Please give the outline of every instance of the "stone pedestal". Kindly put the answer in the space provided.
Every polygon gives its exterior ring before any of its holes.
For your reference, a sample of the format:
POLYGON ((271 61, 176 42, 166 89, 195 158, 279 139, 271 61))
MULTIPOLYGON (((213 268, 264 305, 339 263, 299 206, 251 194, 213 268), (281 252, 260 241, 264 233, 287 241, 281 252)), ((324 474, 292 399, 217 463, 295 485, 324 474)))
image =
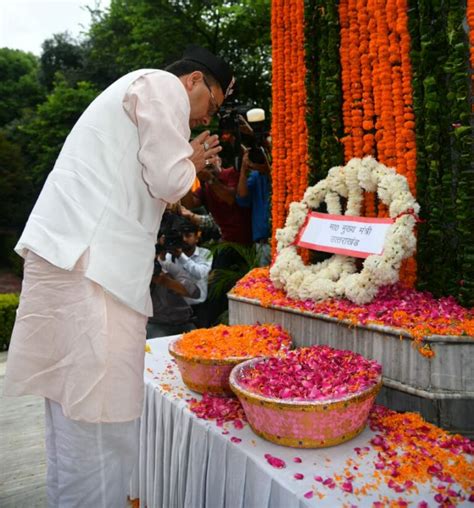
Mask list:
POLYGON ((229 324, 280 323, 292 335, 294 343, 299 346, 306 346, 316 344, 326 344, 339 349, 352 350, 368 358, 374 359, 382 364, 384 387, 377 398, 378 402, 398 411, 416 411, 421 413, 425 419, 445 429, 474 437, 474 337, 430 336, 425 338, 424 342, 429 344, 436 355, 430 359, 423 357, 413 346, 413 341, 405 331, 377 325, 356 325, 323 315, 317 315, 307 312, 275 306, 263 307, 255 300, 229 295, 229 324))

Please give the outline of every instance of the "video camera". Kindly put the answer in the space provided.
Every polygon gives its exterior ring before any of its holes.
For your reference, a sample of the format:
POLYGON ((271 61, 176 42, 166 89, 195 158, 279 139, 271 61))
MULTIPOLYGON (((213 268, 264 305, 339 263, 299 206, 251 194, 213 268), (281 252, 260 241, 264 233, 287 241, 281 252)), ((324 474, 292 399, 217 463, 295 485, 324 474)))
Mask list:
POLYGON ((239 169, 241 165, 244 147, 249 150, 249 160, 254 163, 259 164, 269 163, 268 147, 266 139, 269 133, 265 128, 265 110, 258 108, 253 108, 247 105, 241 105, 235 102, 224 103, 219 112, 219 135, 226 133, 230 133, 233 137, 233 148, 234 168, 239 169))

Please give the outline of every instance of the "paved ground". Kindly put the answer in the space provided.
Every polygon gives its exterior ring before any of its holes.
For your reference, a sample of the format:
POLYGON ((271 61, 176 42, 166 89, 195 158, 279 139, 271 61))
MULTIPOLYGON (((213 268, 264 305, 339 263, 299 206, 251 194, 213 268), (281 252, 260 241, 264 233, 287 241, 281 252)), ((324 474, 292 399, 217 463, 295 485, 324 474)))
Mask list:
POLYGON ((43 399, 36 397, 29 397, 9 398, 3 397, 3 387, 7 352, 0 352, 0 485, 0 507, 5 508, 46 508, 45 474, 46 470, 44 444, 44 404, 43 399))

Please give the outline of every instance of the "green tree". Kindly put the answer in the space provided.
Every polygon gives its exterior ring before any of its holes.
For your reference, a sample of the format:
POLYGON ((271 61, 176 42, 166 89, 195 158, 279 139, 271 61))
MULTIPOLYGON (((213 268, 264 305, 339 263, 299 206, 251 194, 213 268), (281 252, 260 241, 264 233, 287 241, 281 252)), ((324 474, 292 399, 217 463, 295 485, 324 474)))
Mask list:
POLYGON ((40 77, 41 81, 50 92, 54 85, 55 76, 57 72, 61 72, 66 78, 68 82, 72 85, 81 77, 83 73, 84 47, 78 43, 69 33, 65 32, 64 33, 54 34, 53 37, 45 40, 42 45, 42 53, 40 57, 40 77))
POLYGON ((225 57, 234 67, 239 83, 239 101, 256 103, 268 110, 270 94, 270 0, 241 1, 193 0, 112 0, 109 11, 102 13, 93 12, 93 21, 85 44, 86 50, 84 71, 88 79, 103 88, 122 75, 137 68, 160 68, 180 57, 184 48, 191 42, 199 44, 225 57))
POLYGON ((61 75, 57 75, 54 89, 45 102, 38 107, 36 113, 19 125, 19 129, 24 136, 26 153, 28 157, 32 179, 34 184, 37 189, 43 184, 46 177, 51 170, 63 144, 70 130, 84 110, 97 95, 99 91, 90 83, 81 81, 71 87, 61 75))
POLYGON ((20 147, 16 144, 8 140, 5 135, 0 134, 0 230, 22 229, 31 207, 33 196, 33 189, 31 179, 26 170, 20 147))
POLYGON ((44 91, 38 80, 38 59, 32 54, 17 50, 6 48, 0 48, 0 127, 4 126, 16 118, 19 118, 24 111, 33 107, 44 99, 44 91))

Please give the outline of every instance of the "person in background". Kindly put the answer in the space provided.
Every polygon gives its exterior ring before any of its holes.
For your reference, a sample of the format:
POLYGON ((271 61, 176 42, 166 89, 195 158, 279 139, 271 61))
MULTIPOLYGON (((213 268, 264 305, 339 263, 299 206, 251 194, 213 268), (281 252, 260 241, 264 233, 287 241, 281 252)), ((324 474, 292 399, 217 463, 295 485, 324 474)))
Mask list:
POLYGON ((200 290, 189 274, 175 263, 171 263, 167 266, 168 272, 163 271, 160 262, 165 260, 166 252, 160 248, 160 237, 158 245, 154 273, 150 288, 153 305, 153 316, 149 318, 147 326, 147 339, 178 334, 190 331, 196 328, 193 318, 193 310, 184 298, 191 298, 198 299, 200 295, 200 290))
POLYGON ((147 318, 153 313, 149 286, 153 272, 156 238, 166 204, 176 202, 189 191, 197 175, 213 162, 220 150, 218 138, 205 131, 190 142, 191 128, 209 124, 233 89, 235 81, 230 68, 224 61, 203 48, 189 47, 179 61, 172 63, 166 70, 142 69, 131 72, 115 81, 91 103, 73 127, 31 213, 15 251, 25 259, 23 286, 6 364, 5 396, 36 395, 45 399, 48 506, 87 506, 97 508, 121 508, 126 506, 129 482, 139 444, 138 425, 143 406, 144 386, 144 354, 147 318))
POLYGON ((249 152, 245 151, 242 159, 242 163, 238 185, 236 201, 241 207, 247 207, 251 209, 252 225, 252 237, 255 244, 259 261, 259 266, 265 266, 269 264, 271 256, 269 241, 270 233, 270 192, 271 188, 270 177, 270 166, 267 158, 264 163, 258 163, 252 162, 249 158, 249 152))
POLYGON ((182 203, 186 208, 191 210, 203 206, 208 210, 221 230, 221 241, 232 242, 244 245, 251 245, 252 241, 251 228, 251 217, 250 210, 240 207, 236 202, 236 194, 239 177, 239 172, 233 167, 220 169, 220 162, 218 159, 215 165, 208 166, 198 176, 202 186, 194 192, 190 192, 182 199, 182 203))
POLYGON ((187 220, 179 227, 182 234, 183 244, 182 249, 177 249, 174 254, 167 253, 164 260, 159 259, 162 267, 165 271, 170 271, 174 265, 187 273, 199 289, 200 293, 199 297, 184 297, 185 301, 192 306, 197 322, 198 327, 208 327, 208 307, 206 303, 208 292, 208 280, 212 265, 213 257, 210 251, 203 247, 198 246, 200 235, 198 227, 187 220))

